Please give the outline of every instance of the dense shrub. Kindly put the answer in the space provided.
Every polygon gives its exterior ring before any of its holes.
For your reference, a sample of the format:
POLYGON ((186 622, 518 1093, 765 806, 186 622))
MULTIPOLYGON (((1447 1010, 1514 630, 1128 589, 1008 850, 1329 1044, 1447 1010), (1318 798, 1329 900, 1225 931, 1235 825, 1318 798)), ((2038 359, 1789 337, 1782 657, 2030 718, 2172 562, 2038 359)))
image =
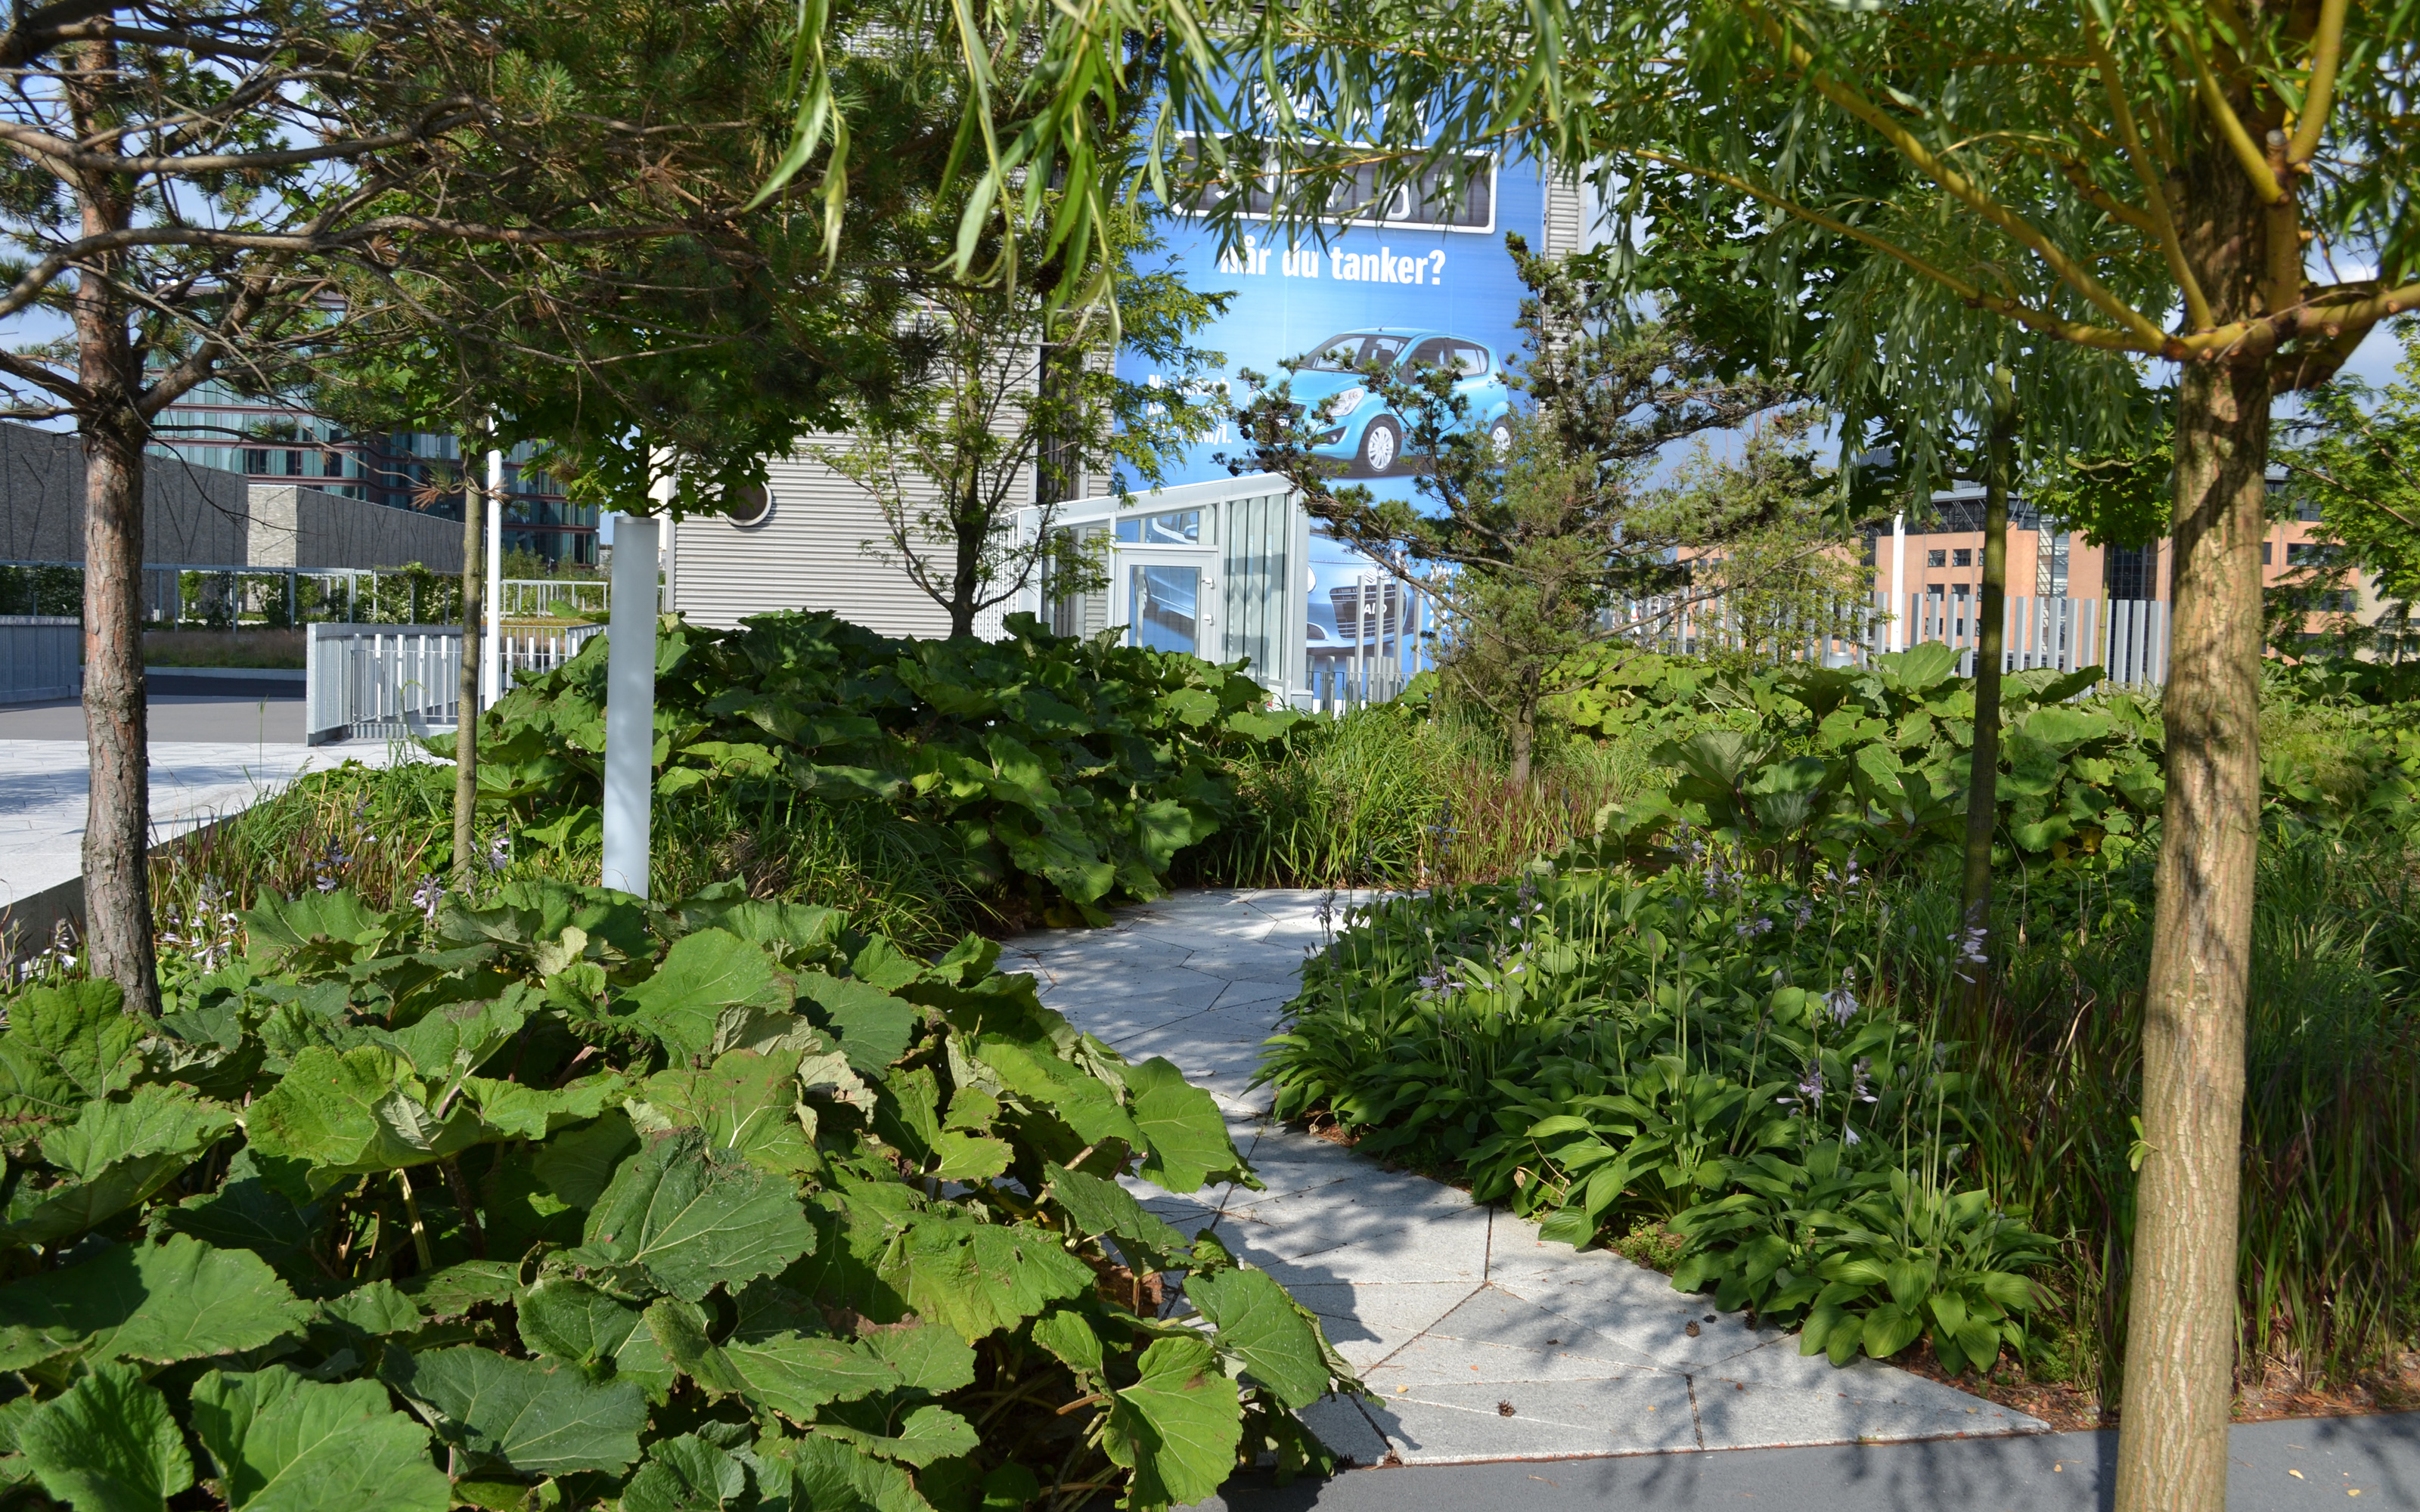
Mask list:
POLYGON ((159 1021, 126 1015, 114 985, 75 981, 17 993, 0 1043, 0 1115, 10 1153, 0 1237, 0 1352, 23 1389, 0 1409, 0 1480, 92 1512, 180 1499, 199 1478, 215 1504, 324 1509, 507 1507, 963 1509, 1075 1504, 1112 1490, 1139 1508, 1205 1497, 1244 1457, 1296 1467, 1319 1453, 1291 1413, 1343 1379, 1315 1324, 1272 1279, 1152 1217, 1115 1180, 1128 1168, 1172 1191, 1250 1178, 1214 1103, 1162 1059, 1130 1065, 1035 1002, 1031 979, 995 971, 996 947, 971 939, 929 964, 845 931, 832 911, 750 900, 729 886, 661 909, 594 889, 512 883, 473 907, 427 894, 417 908, 380 911, 343 887, 224 918, 170 952, 159 1021), (1194 1315, 1169 1320, 1156 1304, 1180 1271, 1194 1315))
MULTIPOLYGON (((1607 752, 1643 753, 1666 772, 1600 815, 1601 834, 1562 853, 1550 879, 1388 902, 1313 964, 1272 1064, 1288 1112, 1324 1116, 1544 1219, 1550 1234, 1630 1247, 1722 1301, 1804 1323, 1809 1350, 1888 1349, 1924 1333, 1951 1367, 1986 1358, 1978 1317, 2017 1341, 2036 1378, 2075 1381, 2115 1402, 2124 1337, 2141 1038, 2161 785, 2156 700, 2086 692, 2089 676, 2012 675, 1989 990, 1969 992, 1957 874, 1972 693, 1940 647, 1857 669, 1740 671, 1651 656, 1612 659, 1560 712, 1607 752), (1888 1079, 1921 1060, 1936 1103, 1917 1119, 1888 1079), (1829 1144, 1809 1114, 1819 1106, 1841 1119, 1829 1144)), ((2273 669, 2263 706, 2265 818, 2250 999, 2242 1256, 2244 1378, 2339 1384, 2363 1378, 2420 1340, 2420 942, 2412 904, 2420 746, 2409 707, 2380 701, 2391 678, 2273 669)))
MULTIPOLYGON (((809 795, 828 804, 878 804, 928 829, 965 885, 1022 899, 1054 921, 1101 920, 1104 902, 1156 896, 1176 853, 1212 834, 1234 813, 1233 791, 1218 758, 1282 735, 1301 717, 1268 709, 1268 693, 1239 671, 1177 654, 1052 636, 1029 616, 1012 616, 1004 641, 892 640, 821 613, 764 615, 729 633, 668 622, 659 643, 655 733, 658 798, 663 804, 692 802, 722 787, 809 795)), ((518 808, 529 841, 573 846, 597 831, 604 746, 605 642, 601 637, 567 665, 514 689, 482 724, 482 780, 518 808)))

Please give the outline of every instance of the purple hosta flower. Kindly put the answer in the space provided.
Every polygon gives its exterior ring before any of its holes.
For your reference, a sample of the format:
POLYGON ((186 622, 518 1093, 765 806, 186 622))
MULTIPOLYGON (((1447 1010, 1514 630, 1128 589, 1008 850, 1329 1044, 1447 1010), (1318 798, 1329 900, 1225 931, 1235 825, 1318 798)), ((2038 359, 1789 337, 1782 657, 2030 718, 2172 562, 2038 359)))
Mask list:
POLYGON ((1853 991, 1854 974, 1853 969, 1844 974, 1840 986, 1825 995, 1823 1001, 1825 1010, 1836 1025, 1844 1025, 1858 1010, 1860 1005, 1853 991))
POLYGON ((1772 918, 1762 916, 1743 920, 1735 926, 1735 934, 1744 939, 1754 938, 1771 931, 1774 926, 1772 918))
POLYGON ((500 825, 489 846, 487 860, 490 872, 502 872, 509 862, 509 837, 506 829, 500 825))
POLYGON ((421 880, 411 896, 411 903, 422 910, 427 920, 433 923, 440 905, 447 890, 439 875, 431 872, 421 880))
POLYGON ((351 865, 354 858, 344 851, 339 841, 331 839, 325 856, 315 864, 317 890, 325 893, 334 891, 341 884, 341 872, 351 865))
POLYGON ((1862 1143, 1861 1137, 1854 1128, 1843 1126, 1843 1137, 1845 1145, 1850 1148, 1854 1148, 1862 1143))
POLYGON ((1525 915, 1534 910, 1537 904, 1539 894, 1535 879, 1525 876, 1520 885, 1516 897, 1516 912, 1525 915))
POLYGON ((1807 927, 1813 916, 1814 906, 1810 900, 1801 899, 1793 906, 1793 929, 1802 931, 1807 927))
POLYGON ((1439 995, 1450 994, 1457 986, 1450 965, 1440 964, 1432 973, 1424 974, 1418 979, 1419 984, 1423 991, 1439 995))
POLYGON ((1983 926, 1974 926, 1962 930, 1949 936, 1949 941, 1956 952, 1955 964, 1959 967, 1957 974, 1961 980, 1971 981, 1976 979, 1966 968, 1972 966, 1989 966, 1989 958, 1982 948, 1988 933, 1983 926))
POLYGON ((1316 920, 1324 933, 1330 930, 1335 915, 1336 891, 1331 888, 1321 898, 1315 912, 1316 920))
POLYGON ((1825 1083, 1820 1063, 1810 1063, 1796 1087, 1798 1096, 1778 1098, 1777 1102, 1786 1105, 1795 1105, 1807 1110, 1820 1104, 1825 1091, 1825 1083))
POLYGON ((1850 1092, 1851 1101, 1870 1103, 1878 1102, 1878 1097, 1871 1089, 1871 1061, 1869 1057, 1857 1058, 1853 1067, 1853 1083, 1850 1092))

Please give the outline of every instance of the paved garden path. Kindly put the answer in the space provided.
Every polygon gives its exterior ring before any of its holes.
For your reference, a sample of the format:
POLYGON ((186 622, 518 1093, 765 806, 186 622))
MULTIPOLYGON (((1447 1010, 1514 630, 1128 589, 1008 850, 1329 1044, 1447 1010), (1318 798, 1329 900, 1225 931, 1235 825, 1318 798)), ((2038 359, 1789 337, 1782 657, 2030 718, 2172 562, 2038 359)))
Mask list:
POLYGON ((1322 1319, 1338 1350, 1362 1372, 1371 1398, 1323 1401, 1305 1415, 1331 1448, 1357 1464, 1416 1464, 1881 1442, 2045 1431, 2039 1420, 1899 1370, 1861 1361, 1842 1370, 1799 1354, 1796 1337, 1714 1314, 1707 1299, 1674 1293, 1665 1277, 1607 1254, 1539 1242, 1535 1226, 1419 1176, 1402 1173, 1269 1120, 1270 1089, 1249 1086, 1307 951, 1322 945, 1318 892, 1208 890, 1123 912, 1112 929, 1031 933, 1009 943, 1001 964, 1037 974, 1045 1001, 1132 1059, 1163 1055, 1216 1095, 1265 1191, 1229 1186, 1180 1197, 1138 1186, 1155 1209, 1187 1234, 1208 1226, 1232 1251, 1272 1273, 1322 1319))

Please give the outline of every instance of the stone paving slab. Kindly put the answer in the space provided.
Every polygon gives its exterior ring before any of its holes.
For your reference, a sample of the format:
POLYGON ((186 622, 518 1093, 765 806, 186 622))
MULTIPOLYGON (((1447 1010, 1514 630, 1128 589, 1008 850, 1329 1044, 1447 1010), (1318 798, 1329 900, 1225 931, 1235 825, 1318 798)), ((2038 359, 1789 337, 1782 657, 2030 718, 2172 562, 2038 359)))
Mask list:
POLYGON ((1222 1187, 1177 1196, 1133 1180, 1135 1195, 1186 1233, 1211 1227, 1233 1252, 1277 1275, 1320 1319, 1340 1353, 1362 1373, 1370 1396, 1320 1402, 1304 1418, 1349 1463, 1445 1464, 2047 1432, 2043 1422, 1869 1360, 1840 1368, 1798 1354, 1796 1337, 1714 1311, 1709 1299, 1674 1293, 1666 1278, 1602 1250, 1584 1253, 1539 1240, 1536 1227, 1441 1183, 1388 1168, 1270 1119, 1271 1091, 1249 1086, 1306 953, 1324 943, 1320 892, 1210 889, 1125 911, 1110 929, 1028 933, 1005 948, 1002 966, 1034 972, 1045 1001, 1131 1058, 1165 1056, 1213 1094, 1265 1189, 1222 1187))
MULTIPOLYGON (((0 739, 0 910, 79 876, 88 794, 88 749, 83 741, 0 739)), ((324 770, 349 760, 379 766, 412 753, 384 741, 313 747, 292 744, 154 742, 148 748, 152 844, 171 841, 271 795, 306 770, 324 770)))

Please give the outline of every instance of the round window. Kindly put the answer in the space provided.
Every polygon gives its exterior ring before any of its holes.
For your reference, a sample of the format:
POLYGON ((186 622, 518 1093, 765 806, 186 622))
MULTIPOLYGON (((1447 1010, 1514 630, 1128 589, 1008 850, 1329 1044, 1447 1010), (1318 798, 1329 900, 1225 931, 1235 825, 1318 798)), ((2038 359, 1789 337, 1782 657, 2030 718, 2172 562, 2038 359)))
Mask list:
POLYGON ((748 485, 732 490, 730 498, 731 507, 728 517, 737 527, 747 528, 762 525, 769 517, 773 510, 774 500, 769 490, 763 486, 748 485))

